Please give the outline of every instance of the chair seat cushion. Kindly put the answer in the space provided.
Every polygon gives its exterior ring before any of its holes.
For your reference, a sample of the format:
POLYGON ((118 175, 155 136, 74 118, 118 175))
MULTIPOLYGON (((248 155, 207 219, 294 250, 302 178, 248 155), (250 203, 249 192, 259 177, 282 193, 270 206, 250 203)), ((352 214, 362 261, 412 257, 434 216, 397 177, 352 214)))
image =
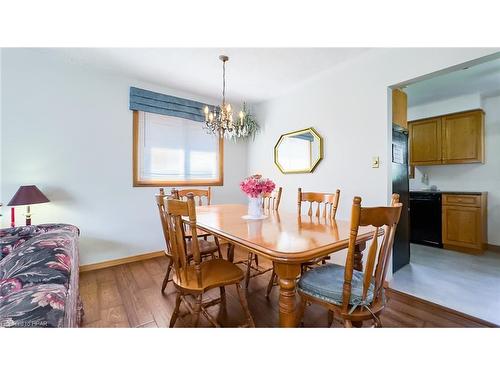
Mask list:
POLYGON ((206 290, 215 287, 237 283, 244 278, 244 273, 238 266, 224 259, 214 259, 212 260, 204 261, 200 264, 201 268, 201 286, 198 285, 197 280, 196 273, 194 265, 187 266, 187 280, 180 280, 178 275, 174 275, 173 279, 176 284, 184 288, 194 290, 206 290))
MULTIPOLYGON (((336 305, 342 305, 343 288, 344 280, 344 267, 336 264, 327 264, 312 269, 306 272, 302 275, 298 284, 298 288, 300 292, 336 305)), ((370 303, 373 301, 374 287, 373 282, 368 289, 366 300, 362 302, 363 280, 363 273, 354 269, 351 284, 351 290, 350 305, 359 305, 365 303, 370 303)))
MULTIPOLYGON (((215 242, 206 240, 198 239, 200 254, 201 255, 203 256, 217 252, 219 248, 215 242)), ((187 251, 187 255, 190 259, 193 255, 192 250, 192 241, 188 240, 186 241, 187 251)), ((165 253, 169 256, 171 256, 169 251, 165 249, 165 253)))

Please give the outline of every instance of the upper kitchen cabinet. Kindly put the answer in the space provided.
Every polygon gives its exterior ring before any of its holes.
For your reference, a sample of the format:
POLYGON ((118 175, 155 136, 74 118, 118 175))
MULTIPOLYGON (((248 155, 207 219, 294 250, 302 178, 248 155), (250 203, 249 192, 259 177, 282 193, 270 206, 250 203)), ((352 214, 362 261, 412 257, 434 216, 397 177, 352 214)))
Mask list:
POLYGON ((442 123, 442 137, 443 141, 442 150, 443 164, 449 164, 474 163, 484 163, 484 112, 481 110, 477 110, 444 116, 442 123))
POLYGON ((407 115, 407 110, 408 106, 407 101, 407 94, 399 89, 394 89, 392 92, 392 123, 398 125, 406 130, 408 128, 407 115))
POLYGON ((410 138, 410 163, 414 165, 462 164, 465 163, 484 163, 484 112, 481 110, 473 110, 464 112, 449 114, 437 117, 409 122, 410 138))
POLYGON ((442 158, 442 144, 441 137, 442 133, 441 126, 441 118, 433 118, 410 122, 409 142, 410 144, 410 164, 415 165, 430 165, 441 164, 442 158))

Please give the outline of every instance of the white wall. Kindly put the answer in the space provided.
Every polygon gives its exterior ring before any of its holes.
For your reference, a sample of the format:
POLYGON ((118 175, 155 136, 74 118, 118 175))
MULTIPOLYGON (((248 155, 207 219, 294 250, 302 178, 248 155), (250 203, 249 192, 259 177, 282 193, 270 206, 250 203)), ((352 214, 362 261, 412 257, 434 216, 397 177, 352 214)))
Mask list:
POLYGON ((443 106, 440 112, 440 101, 428 105, 429 111, 423 112, 420 108, 410 109, 419 118, 477 108, 482 108, 485 112, 485 164, 448 165, 436 166, 422 166, 416 167, 415 179, 410 179, 410 189, 418 190, 435 184, 439 190, 464 191, 488 191, 488 243, 500 246, 500 231, 496 230, 500 227, 500 96, 481 99, 477 94, 474 100, 464 101, 462 97, 448 99, 448 103, 455 101, 456 106, 443 106), (425 172, 428 176, 428 186, 422 182, 422 176, 425 172), (475 104, 479 99, 479 105, 475 104))
MULTIPOLYGON (((360 195, 366 205, 387 204, 391 189, 390 140, 388 86, 408 80, 498 51, 483 49, 378 49, 357 58, 320 75, 283 96, 257 106, 256 110, 263 130, 254 143, 249 145, 249 172, 259 172, 275 180, 278 185, 284 187, 283 209, 294 211, 297 188, 316 191, 334 191, 337 187, 342 190, 338 218, 348 219, 350 215, 350 206, 355 195, 360 195), (324 159, 312 174, 283 175, 273 164, 273 148, 280 134, 311 126, 315 127, 324 138, 325 146, 324 159), (371 169, 371 156, 380 156, 380 169, 371 169)), ((345 258, 340 253, 335 261, 343 262, 345 258)))
MULTIPOLYGON (((132 113, 128 108, 130 85, 165 93, 211 103, 215 101, 105 72, 98 71, 54 57, 49 50, 17 49, 4 49, 2 57, 2 136, 1 143, 2 171, 2 201, 6 204, 21 184, 35 184, 51 199, 50 203, 32 206, 34 223, 51 222, 73 223, 81 229, 80 249, 82 265, 159 250, 165 247, 154 198, 156 188, 132 188, 132 113)), ((239 192, 238 183, 246 175, 247 167, 246 144, 236 145, 226 141, 224 162, 225 174, 224 186, 213 188, 214 202, 244 202, 244 196, 239 192)), ((22 209, 17 209, 17 225, 23 224, 22 209)), ((3 226, 9 225, 9 214, 3 218, 3 226)))
POLYGON ((447 113, 451 113, 481 108, 481 97, 479 93, 475 94, 463 95, 423 104, 415 106, 408 107, 408 120, 411 121, 424 118, 442 115, 447 113))

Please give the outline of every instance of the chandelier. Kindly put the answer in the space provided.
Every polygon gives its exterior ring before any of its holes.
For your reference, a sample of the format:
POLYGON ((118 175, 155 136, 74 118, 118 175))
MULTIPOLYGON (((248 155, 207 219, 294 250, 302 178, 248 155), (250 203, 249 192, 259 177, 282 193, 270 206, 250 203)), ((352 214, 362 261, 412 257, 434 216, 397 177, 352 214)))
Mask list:
POLYGON ((245 113, 241 110, 238 115, 238 120, 234 121, 232 108, 230 104, 226 102, 225 94, 226 90, 225 63, 229 60, 228 56, 222 55, 218 57, 222 61, 223 67, 223 79, 222 100, 222 104, 211 111, 207 105, 204 109, 205 119, 205 129, 211 134, 219 135, 220 137, 233 138, 238 138, 247 136, 249 134, 249 130, 245 124, 245 113))

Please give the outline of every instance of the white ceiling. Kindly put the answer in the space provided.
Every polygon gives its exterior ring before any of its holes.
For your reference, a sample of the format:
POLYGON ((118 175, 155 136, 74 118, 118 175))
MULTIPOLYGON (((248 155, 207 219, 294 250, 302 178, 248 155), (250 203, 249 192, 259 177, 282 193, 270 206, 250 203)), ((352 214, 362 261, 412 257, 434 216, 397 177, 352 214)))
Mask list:
POLYGON ((367 52, 369 48, 149 48, 145 49, 121 48, 65 48, 46 50, 74 63, 94 67, 98 69, 118 72, 137 79, 204 96, 217 98, 221 95, 222 85, 222 63, 217 57, 222 54, 228 55, 230 59, 226 66, 227 94, 229 100, 256 102, 266 100, 279 95, 306 80, 334 66, 367 52))
POLYGON ((446 99, 462 95, 473 94, 479 94, 483 97, 494 96, 500 94, 500 59, 496 59, 491 61, 472 66, 466 69, 461 70, 444 74, 431 78, 409 85, 405 90, 408 96, 408 105, 413 106, 427 103, 438 100, 446 99))

